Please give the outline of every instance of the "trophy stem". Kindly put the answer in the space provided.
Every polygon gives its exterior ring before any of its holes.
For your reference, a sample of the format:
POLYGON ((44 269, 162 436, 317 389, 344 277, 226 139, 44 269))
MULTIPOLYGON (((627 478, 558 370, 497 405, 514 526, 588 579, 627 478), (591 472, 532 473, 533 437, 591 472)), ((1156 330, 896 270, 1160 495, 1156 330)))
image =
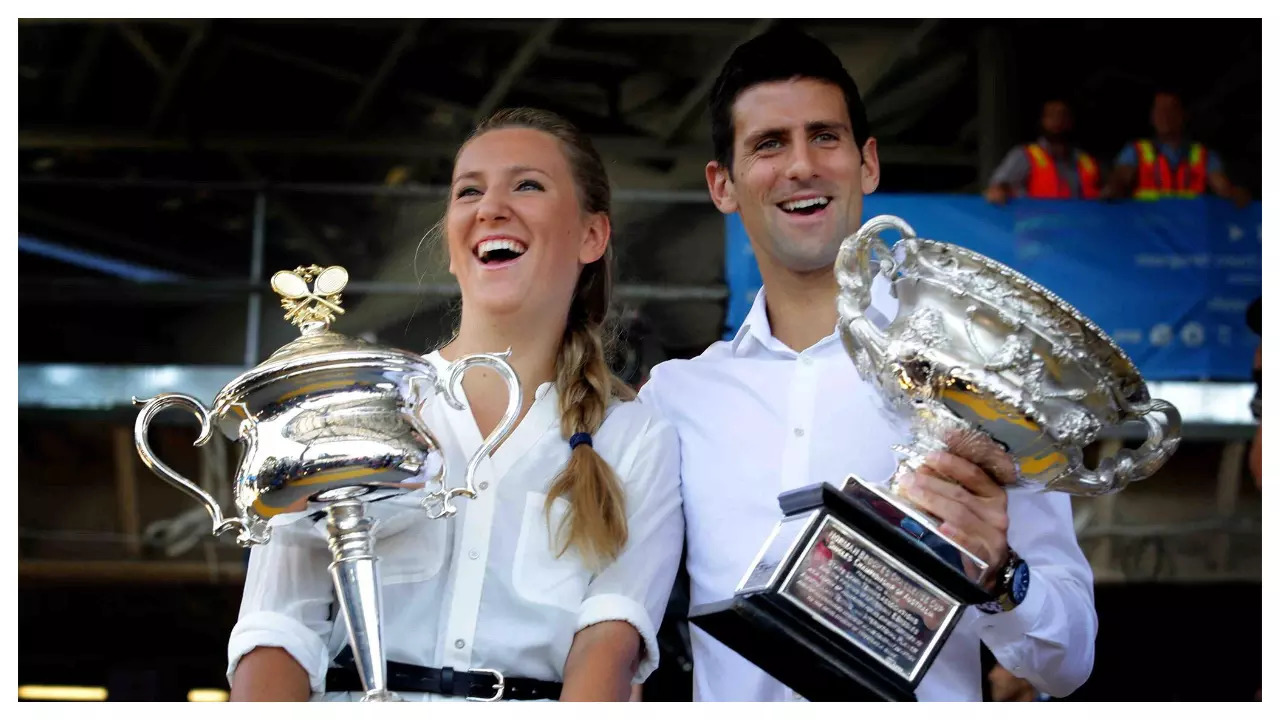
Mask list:
POLYGON ((372 533, 375 521, 367 516, 364 502, 353 498, 334 503, 327 508, 329 544, 334 560, 329 569, 344 617, 357 670, 366 692, 361 701, 393 701, 401 699, 388 689, 385 651, 381 631, 381 588, 372 533))

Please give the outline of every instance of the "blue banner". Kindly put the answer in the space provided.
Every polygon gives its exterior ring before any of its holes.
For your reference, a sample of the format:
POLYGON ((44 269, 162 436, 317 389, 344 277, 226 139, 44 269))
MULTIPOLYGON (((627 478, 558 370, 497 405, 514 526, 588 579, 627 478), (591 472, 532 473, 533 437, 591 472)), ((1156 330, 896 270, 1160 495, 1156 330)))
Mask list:
MULTIPOLYGON (((975 196, 875 194, 865 198, 864 219, 883 213, 902 217, 923 237, 960 245, 1007 264, 1052 290, 1096 323, 1128 352, 1145 376, 1152 380, 1248 380, 1258 339, 1245 323, 1246 307, 1261 294, 1261 203, 1240 210, 1218 198, 1115 203, 1019 200, 998 208, 975 196)), ((732 336, 745 318, 762 280, 738 215, 726 218, 726 281, 729 291, 726 338, 732 336)))

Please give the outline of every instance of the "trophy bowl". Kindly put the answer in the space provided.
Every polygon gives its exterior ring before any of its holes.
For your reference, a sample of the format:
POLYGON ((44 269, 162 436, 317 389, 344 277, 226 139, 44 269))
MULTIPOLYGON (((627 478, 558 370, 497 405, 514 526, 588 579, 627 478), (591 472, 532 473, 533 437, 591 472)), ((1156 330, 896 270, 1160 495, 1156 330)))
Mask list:
POLYGON ((421 510, 428 519, 450 518, 457 512, 454 497, 476 498, 474 476, 479 463, 513 430, 523 401, 519 381, 502 354, 474 354, 458 358, 440 374, 423 356, 350 338, 330 330, 330 323, 343 311, 340 292, 348 279, 344 268, 308 266, 277 273, 272 280, 287 315, 302 333, 258 366, 233 379, 214 398, 211 409, 189 394, 167 393, 134 403, 143 405, 135 422, 135 445, 144 463, 161 477, 202 503, 212 516, 214 536, 235 530, 237 543, 246 547, 271 541, 271 518, 300 511, 320 511, 327 515, 328 542, 334 558, 330 569, 368 701, 397 699, 387 688, 380 631, 380 594, 374 547, 376 523, 365 510, 372 501, 422 490, 421 510), (438 396, 458 410, 461 377, 469 368, 490 367, 508 384, 509 398, 503 419, 468 462, 463 484, 451 486, 438 439, 422 421, 424 409, 438 396), (182 408, 196 415, 202 428, 195 444, 204 445, 216 430, 240 445, 242 452, 234 480, 235 515, 227 518, 214 497, 164 463, 149 446, 148 428, 157 414, 169 408, 182 408))
MULTIPOLYGON (((904 458, 886 487, 853 477, 846 481, 845 492, 889 500, 936 538, 937 521, 896 492, 901 470, 918 468, 931 451, 952 450, 975 462, 1002 484, 1087 496, 1113 493, 1156 472, 1172 456, 1180 440, 1180 414, 1169 402, 1151 398, 1142 376, 1124 351, 1091 321, 1052 292, 1002 263, 952 244, 919 238, 905 221, 888 215, 875 217, 842 243, 835 270, 840 289, 837 303, 841 338, 861 377, 874 385, 890 411, 910 423, 912 442, 896 448, 904 458), (1094 468, 1086 468, 1084 451, 1103 431, 1135 420, 1145 423, 1147 435, 1137 450, 1123 449, 1094 468), (895 316, 882 330, 867 315, 877 265, 899 307, 895 316), (902 236, 891 250, 879 235, 888 229, 902 236)), ((980 583, 987 579, 987 564, 953 541, 954 554, 967 574, 980 583)))

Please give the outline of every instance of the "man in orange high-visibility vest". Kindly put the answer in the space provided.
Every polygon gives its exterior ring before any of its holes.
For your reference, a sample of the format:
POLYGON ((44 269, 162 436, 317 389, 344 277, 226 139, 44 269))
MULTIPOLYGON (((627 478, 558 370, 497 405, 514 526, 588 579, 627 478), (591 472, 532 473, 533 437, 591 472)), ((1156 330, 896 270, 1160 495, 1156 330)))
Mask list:
POLYGON ((1202 144, 1188 141, 1185 125, 1185 113, 1181 98, 1176 92, 1162 91, 1155 94, 1151 114, 1151 122, 1156 139, 1140 139, 1126 145, 1116 159, 1114 169, 1103 191, 1103 198, 1131 198, 1139 200, 1157 200, 1170 197, 1183 198, 1199 197, 1210 191, 1243 207, 1251 201, 1250 193, 1244 188, 1233 184, 1224 172, 1221 158, 1202 144))
POLYGON ((1003 204, 1015 197, 1058 199, 1093 199, 1098 197, 1100 180, 1098 164, 1090 155, 1073 146, 1069 139, 1073 124, 1071 109, 1064 100, 1052 99, 1043 104, 1041 122, 1041 135, 1036 142, 1018 146, 1010 150, 993 174, 984 196, 993 204, 1003 204))

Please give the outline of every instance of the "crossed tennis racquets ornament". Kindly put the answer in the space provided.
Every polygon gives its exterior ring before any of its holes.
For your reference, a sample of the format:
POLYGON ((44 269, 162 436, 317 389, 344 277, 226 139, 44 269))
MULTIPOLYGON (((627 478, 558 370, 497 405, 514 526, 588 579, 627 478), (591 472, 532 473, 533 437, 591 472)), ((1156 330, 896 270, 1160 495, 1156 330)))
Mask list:
POLYGON ((312 265, 278 272, 271 278, 271 287, 281 298, 282 307, 286 310, 285 319, 300 327, 309 323, 320 322, 328 326, 338 314, 346 313, 341 306, 341 292, 348 283, 349 276, 347 270, 340 266, 323 267, 312 265))

